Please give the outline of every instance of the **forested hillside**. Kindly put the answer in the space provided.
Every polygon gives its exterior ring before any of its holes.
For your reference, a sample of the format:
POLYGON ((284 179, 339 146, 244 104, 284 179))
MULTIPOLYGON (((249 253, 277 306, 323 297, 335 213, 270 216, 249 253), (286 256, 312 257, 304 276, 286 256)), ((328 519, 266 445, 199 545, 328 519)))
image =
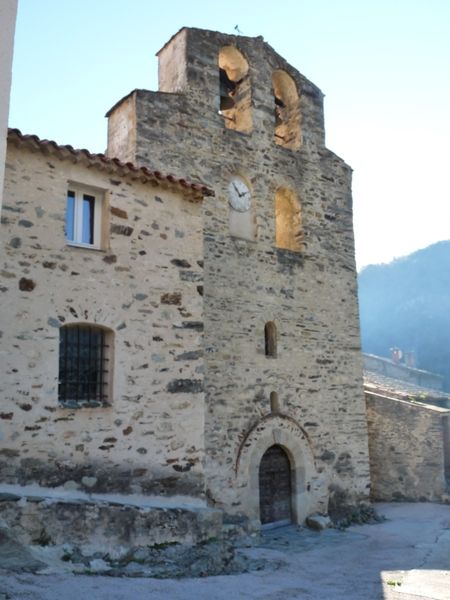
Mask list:
POLYGON ((416 355, 417 367, 444 375, 446 379, 446 389, 450 391, 450 240, 440 242, 388 264, 372 265, 362 270, 359 276, 359 296, 363 352, 389 357, 389 348, 396 346, 405 351, 413 350, 416 355))

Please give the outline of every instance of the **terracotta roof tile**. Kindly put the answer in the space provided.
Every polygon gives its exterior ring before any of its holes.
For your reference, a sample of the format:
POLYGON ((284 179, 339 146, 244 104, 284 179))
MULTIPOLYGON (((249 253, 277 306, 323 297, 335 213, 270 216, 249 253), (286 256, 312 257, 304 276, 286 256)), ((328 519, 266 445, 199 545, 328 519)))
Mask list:
POLYGON ((182 188, 191 194, 197 197, 214 196, 214 191, 210 188, 200 183, 194 183, 182 178, 178 178, 170 174, 163 174, 159 171, 153 171, 146 167, 139 167, 130 162, 123 162, 117 158, 109 157, 103 154, 95 154, 90 152, 86 149, 76 149, 69 145, 60 145, 51 140, 41 139, 36 135, 23 134, 19 129, 10 129, 8 131, 8 141, 38 149, 43 152, 52 152, 57 154, 61 159, 68 158, 84 161, 92 165, 124 175, 131 174, 139 177, 140 181, 146 181, 156 183, 165 183, 172 187, 182 188))

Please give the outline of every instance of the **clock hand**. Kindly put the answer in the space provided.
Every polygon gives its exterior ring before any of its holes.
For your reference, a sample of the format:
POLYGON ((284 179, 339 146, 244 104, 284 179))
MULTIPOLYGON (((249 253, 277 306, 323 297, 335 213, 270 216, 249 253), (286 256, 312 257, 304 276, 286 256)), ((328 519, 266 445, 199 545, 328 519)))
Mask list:
POLYGON ((241 195, 235 183, 233 181, 233 186, 236 191, 236 192, 240 198, 241 196, 241 195))

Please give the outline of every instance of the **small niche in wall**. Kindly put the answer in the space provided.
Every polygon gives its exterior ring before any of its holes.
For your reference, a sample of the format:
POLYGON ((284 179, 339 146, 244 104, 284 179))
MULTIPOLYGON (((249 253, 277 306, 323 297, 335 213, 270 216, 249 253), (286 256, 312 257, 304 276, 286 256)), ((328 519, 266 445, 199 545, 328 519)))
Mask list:
POLYGON ((280 413, 280 407, 278 393, 274 391, 273 390, 270 394, 270 407, 271 413, 276 414, 280 413))

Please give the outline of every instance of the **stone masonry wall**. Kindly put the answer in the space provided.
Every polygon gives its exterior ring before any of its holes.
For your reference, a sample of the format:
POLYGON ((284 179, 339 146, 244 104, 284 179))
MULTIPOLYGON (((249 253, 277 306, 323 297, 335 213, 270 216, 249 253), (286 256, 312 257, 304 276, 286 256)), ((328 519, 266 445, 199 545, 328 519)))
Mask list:
POLYGON ((158 186, 112 175, 91 166, 11 145, 7 156, 2 228, 2 263, 0 267, 0 290, 2 296, 0 378, 0 482, 38 485, 90 492, 115 492, 166 496, 204 497, 203 457, 204 435, 203 359, 202 354, 203 302, 201 294, 203 255, 201 202, 190 202, 179 189, 166 185, 158 186), (64 409, 58 402, 58 361, 60 325, 85 321, 110 328, 114 333, 113 392, 107 407, 64 409), (101 251, 66 245, 64 229, 68 180, 104 191, 103 222, 106 227, 106 245, 101 251))
POLYGON ((427 388, 442 391, 444 387, 444 377, 440 375, 419 369, 412 368, 407 366, 393 363, 390 359, 368 354, 363 354, 363 358, 364 368, 370 371, 377 372, 389 377, 427 388))
POLYGON ((130 137, 135 138, 134 161, 204 181, 217 192, 214 201, 203 205, 205 269, 204 283, 205 349, 205 436, 207 495, 211 505, 259 519, 254 471, 259 466, 252 459, 241 461, 242 452, 255 452, 259 440, 265 440, 260 452, 282 438, 297 477, 295 493, 299 499, 297 521, 314 511, 326 512, 329 500, 335 492, 344 490, 349 502, 368 497, 369 471, 358 318, 351 196, 351 169, 338 157, 324 147, 322 92, 278 56, 261 38, 236 37, 197 30, 181 30, 160 53, 160 67, 182 71, 160 76, 165 93, 138 90, 109 112, 109 152, 130 155, 130 137), (252 96, 253 132, 246 134, 227 129, 219 112, 219 76, 217 58, 221 46, 234 43, 248 61, 252 96), (274 144, 274 99, 272 93, 272 70, 283 68, 294 78, 299 89, 303 146, 297 152, 274 144), (305 251, 299 253, 275 248, 275 191, 283 185, 293 190, 301 201, 305 251), (227 190, 231 177, 239 175, 249 182, 256 216, 257 240, 253 242, 230 236, 228 194, 227 190), (278 330, 278 357, 264 356, 264 324, 274 320, 278 330), (279 394, 280 414, 271 420, 269 396, 272 390, 279 394), (172 42, 182 49, 185 60, 169 61, 172 42), (130 119, 128 135, 123 125, 132 105, 137 113, 130 119), (290 447, 301 442, 301 452, 293 453, 290 447))
POLYGON ((35 496, 27 501, 23 498, 0 498, 0 517, 2 521, 2 533, 5 534, 4 524, 8 524, 8 533, 14 540, 24 544, 57 545, 74 545, 83 548, 84 552, 115 553, 138 546, 163 545, 177 543, 191 544, 201 542, 220 535, 222 522, 220 511, 184 505, 170 510, 160 507, 124 505, 86 500, 79 502, 40 498, 35 496))
POLYGON ((449 491, 446 486, 445 473, 449 466, 448 434, 450 411, 436 407, 387 397, 371 393, 365 393, 369 434, 369 449, 371 476, 371 494, 373 499, 379 501, 441 501, 450 498, 449 491))

